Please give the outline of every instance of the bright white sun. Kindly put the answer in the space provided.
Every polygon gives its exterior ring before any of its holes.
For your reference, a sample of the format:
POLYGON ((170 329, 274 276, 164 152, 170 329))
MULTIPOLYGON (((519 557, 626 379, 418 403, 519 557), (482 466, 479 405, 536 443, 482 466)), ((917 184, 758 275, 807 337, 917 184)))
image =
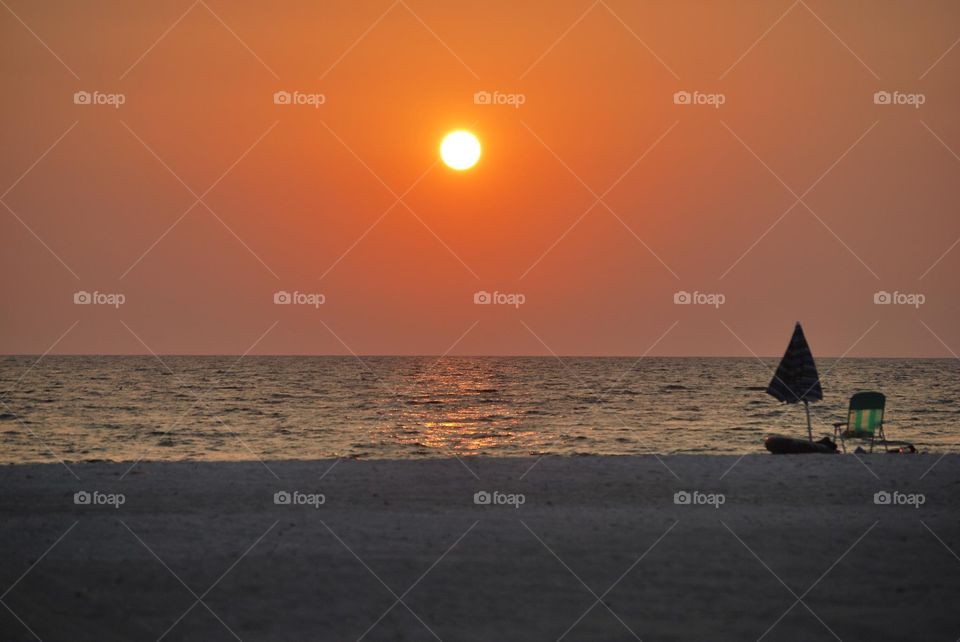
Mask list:
POLYGON ((463 130, 459 130, 447 134, 441 143, 440 150, 441 157, 445 164, 455 170, 461 171, 466 170, 474 166, 481 156, 481 146, 479 140, 470 132, 463 130))

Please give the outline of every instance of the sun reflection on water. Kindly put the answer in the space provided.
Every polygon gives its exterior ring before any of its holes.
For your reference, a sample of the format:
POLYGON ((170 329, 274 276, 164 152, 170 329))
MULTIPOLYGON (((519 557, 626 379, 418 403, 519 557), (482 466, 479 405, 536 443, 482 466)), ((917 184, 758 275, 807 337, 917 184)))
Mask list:
POLYGON ((416 452, 425 454, 431 451, 464 454, 480 454, 507 449, 526 454, 536 451, 537 432, 523 429, 523 419, 512 402, 512 396, 502 384, 503 372, 484 362, 471 363, 459 362, 438 365, 435 370, 414 375, 415 382, 401 390, 393 420, 381 426, 373 439, 394 441, 416 452))

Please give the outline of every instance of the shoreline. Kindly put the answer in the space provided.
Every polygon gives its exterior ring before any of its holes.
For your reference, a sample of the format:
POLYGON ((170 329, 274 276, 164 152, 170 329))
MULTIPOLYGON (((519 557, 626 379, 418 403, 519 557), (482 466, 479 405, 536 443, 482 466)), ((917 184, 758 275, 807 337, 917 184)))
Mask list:
MULTIPOLYGON (((319 458, 301 458, 259 459, 255 458, 207 459, 108 459, 94 458, 88 459, 50 458, 44 461, 0 461, 0 467, 57 466, 61 467, 65 464, 70 466, 107 465, 124 466, 139 465, 212 464, 296 464, 339 461, 349 461, 375 463, 401 462, 472 461, 492 460, 517 461, 533 461, 539 459, 573 460, 594 458, 605 459, 683 458, 692 457, 710 459, 735 459, 755 457, 767 458, 773 456, 779 458, 804 457, 808 455, 773 455, 762 448, 742 453, 674 452, 660 452, 615 454, 586 452, 514 455, 456 454, 449 452, 438 452, 436 456, 384 457, 371 457, 359 455, 327 456, 319 458)), ((942 449, 903 454, 903 456, 921 460, 936 459, 955 455, 960 457, 960 450, 942 449)), ((874 453, 858 453, 857 457, 864 458, 899 455, 895 453, 886 453, 878 448, 874 453)), ((834 455, 846 458, 855 458, 852 451, 845 452, 813 454, 812 457, 829 457, 834 455)))

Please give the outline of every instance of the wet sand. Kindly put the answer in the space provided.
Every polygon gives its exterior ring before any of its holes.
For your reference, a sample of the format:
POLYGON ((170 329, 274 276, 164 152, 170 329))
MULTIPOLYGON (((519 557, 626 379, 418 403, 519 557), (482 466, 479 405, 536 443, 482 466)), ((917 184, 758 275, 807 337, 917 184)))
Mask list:
POLYGON ((960 632, 960 500, 960 455, 750 457, 729 456, 482 458, 412 461, 373 461, 142 463, 125 476, 129 463, 70 464, 77 481, 61 464, 0 466, 0 560, 0 640, 358 640, 632 640, 956 640, 960 632), (478 491, 503 493, 488 505, 474 503, 478 491), (896 492, 890 505, 874 503, 877 491, 896 492), (91 492, 91 504, 74 504, 75 492, 91 492), (290 504, 274 503, 280 491, 292 493, 290 504))

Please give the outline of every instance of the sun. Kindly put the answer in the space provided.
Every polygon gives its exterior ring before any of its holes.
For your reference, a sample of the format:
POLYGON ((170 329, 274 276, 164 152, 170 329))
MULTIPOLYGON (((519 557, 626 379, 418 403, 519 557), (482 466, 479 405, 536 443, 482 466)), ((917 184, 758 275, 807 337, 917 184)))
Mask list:
POLYGON ((440 147, 441 158, 447 166, 455 170, 460 171, 469 169, 477 163, 481 155, 481 145, 476 136, 467 130, 457 130, 445 135, 440 147))

